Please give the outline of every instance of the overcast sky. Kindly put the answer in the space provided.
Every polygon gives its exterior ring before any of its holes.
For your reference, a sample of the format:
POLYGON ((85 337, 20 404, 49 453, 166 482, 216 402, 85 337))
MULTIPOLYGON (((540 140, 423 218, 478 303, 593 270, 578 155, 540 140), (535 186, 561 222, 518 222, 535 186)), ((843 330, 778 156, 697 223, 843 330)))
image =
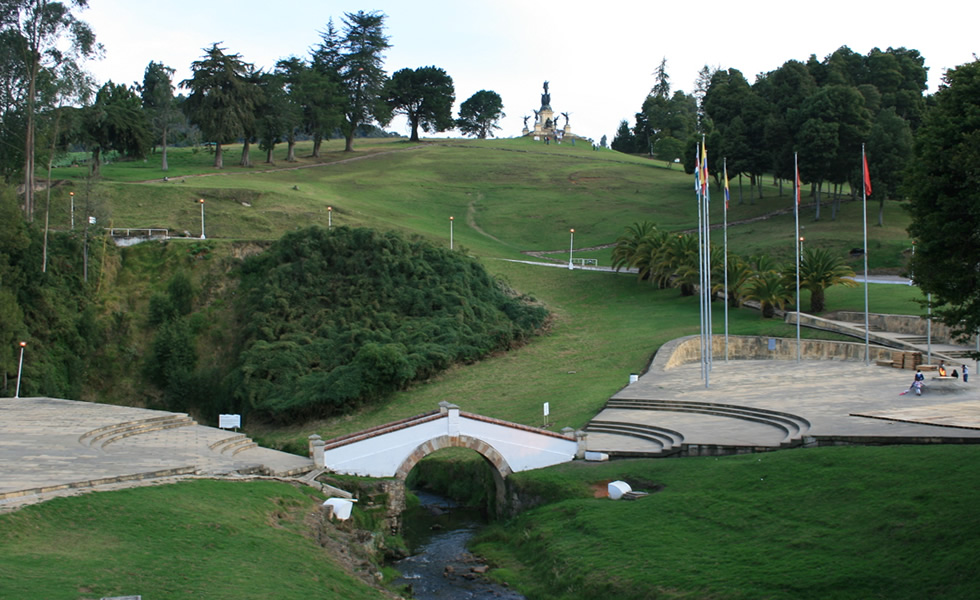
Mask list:
MULTIPOLYGON (((651 0, 617 0, 557 2, 551 5, 515 0, 412 0, 361 2, 334 0, 276 2, 245 0, 170 0, 164 3, 141 0, 89 0, 90 8, 81 13, 105 48, 105 58, 88 65, 98 82, 141 82, 146 65, 155 60, 177 69, 176 81, 190 77, 190 66, 214 41, 259 67, 272 68, 277 60, 294 54, 305 58, 332 16, 339 30, 343 13, 376 10, 384 13, 391 46, 384 61, 388 72, 431 65, 444 69, 454 80, 458 105, 480 89, 494 90, 502 97, 506 116, 497 137, 520 136, 523 118, 539 107, 543 81, 550 81, 551 105, 556 112, 569 112, 573 132, 597 140, 605 133, 611 141, 621 119, 631 122, 654 83, 653 73, 664 57, 672 89, 691 93, 698 70, 704 66, 740 69, 752 83, 758 73, 773 70, 789 59, 806 60, 812 53, 821 59, 844 44, 862 55, 874 48, 903 47, 920 50, 929 68, 929 89, 934 92, 945 69, 972 61, 978 45, 975 27, 980 10, 968 3, 937 0, 927 3, 898 0, 885 4, 862 1, 789 2, 777 0, 662 2, 651 0)), ((408 134, 405 122, 395 121, 389 129, 408 134)))

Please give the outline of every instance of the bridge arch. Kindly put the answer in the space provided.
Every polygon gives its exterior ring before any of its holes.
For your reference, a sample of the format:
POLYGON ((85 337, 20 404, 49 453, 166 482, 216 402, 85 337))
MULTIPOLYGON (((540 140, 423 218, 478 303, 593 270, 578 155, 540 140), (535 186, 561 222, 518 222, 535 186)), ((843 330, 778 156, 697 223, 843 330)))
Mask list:
POLYGON ((503 455, 491 445, 480 439, 466 435, 451 436, 446 434, 431 439, 417 446, 402 463, 395 472, 395 477, 404 482, 413 468, 425 457, 439 450, 452 447, 467 448, 475 451, 490 465, 495 485, 495 502, 497 512, 502 511, 506 500, 506 484, 505 479, 513 472, 503 455))

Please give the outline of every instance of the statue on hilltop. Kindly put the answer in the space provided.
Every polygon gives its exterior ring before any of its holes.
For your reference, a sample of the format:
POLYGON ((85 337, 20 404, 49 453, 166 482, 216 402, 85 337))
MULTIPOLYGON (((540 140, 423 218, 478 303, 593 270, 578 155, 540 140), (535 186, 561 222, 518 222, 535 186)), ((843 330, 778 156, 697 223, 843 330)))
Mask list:
POLYGON ((542 95, 542 108, 546 107, 550 109, 550 94, 548 91, 549 82, 545 81, 543 86, 544 92, 542 95))

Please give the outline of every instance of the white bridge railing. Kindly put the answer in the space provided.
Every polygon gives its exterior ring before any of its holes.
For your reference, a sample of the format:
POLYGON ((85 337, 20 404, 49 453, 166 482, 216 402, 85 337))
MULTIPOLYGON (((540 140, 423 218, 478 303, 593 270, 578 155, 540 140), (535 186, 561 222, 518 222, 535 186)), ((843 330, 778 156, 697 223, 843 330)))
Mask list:
POLYGON ((113 237, 169 237, 169 230, 161 228, 107 228, 109 235, 113 237))

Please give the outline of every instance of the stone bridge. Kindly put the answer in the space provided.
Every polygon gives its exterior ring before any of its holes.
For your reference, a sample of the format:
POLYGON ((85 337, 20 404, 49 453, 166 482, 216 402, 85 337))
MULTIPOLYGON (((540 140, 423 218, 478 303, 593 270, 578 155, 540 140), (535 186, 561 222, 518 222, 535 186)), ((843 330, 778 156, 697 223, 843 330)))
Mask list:
POLYGON ((585 450, 585 434, 566 428, 561 434, 461 411, 457 406, 442 401, 438 410, 325 441, 314 439, 311 446, 316 467, 343 474, 376 477, 394 477, 404 480, 415 465, 427 455, 444 448, 459 447, 472 449, 481 455, 491 466, 497 486, 497 499, 503 501, 505 492, 504 480, 510 473, 551 466, 583 457, 585 450))

